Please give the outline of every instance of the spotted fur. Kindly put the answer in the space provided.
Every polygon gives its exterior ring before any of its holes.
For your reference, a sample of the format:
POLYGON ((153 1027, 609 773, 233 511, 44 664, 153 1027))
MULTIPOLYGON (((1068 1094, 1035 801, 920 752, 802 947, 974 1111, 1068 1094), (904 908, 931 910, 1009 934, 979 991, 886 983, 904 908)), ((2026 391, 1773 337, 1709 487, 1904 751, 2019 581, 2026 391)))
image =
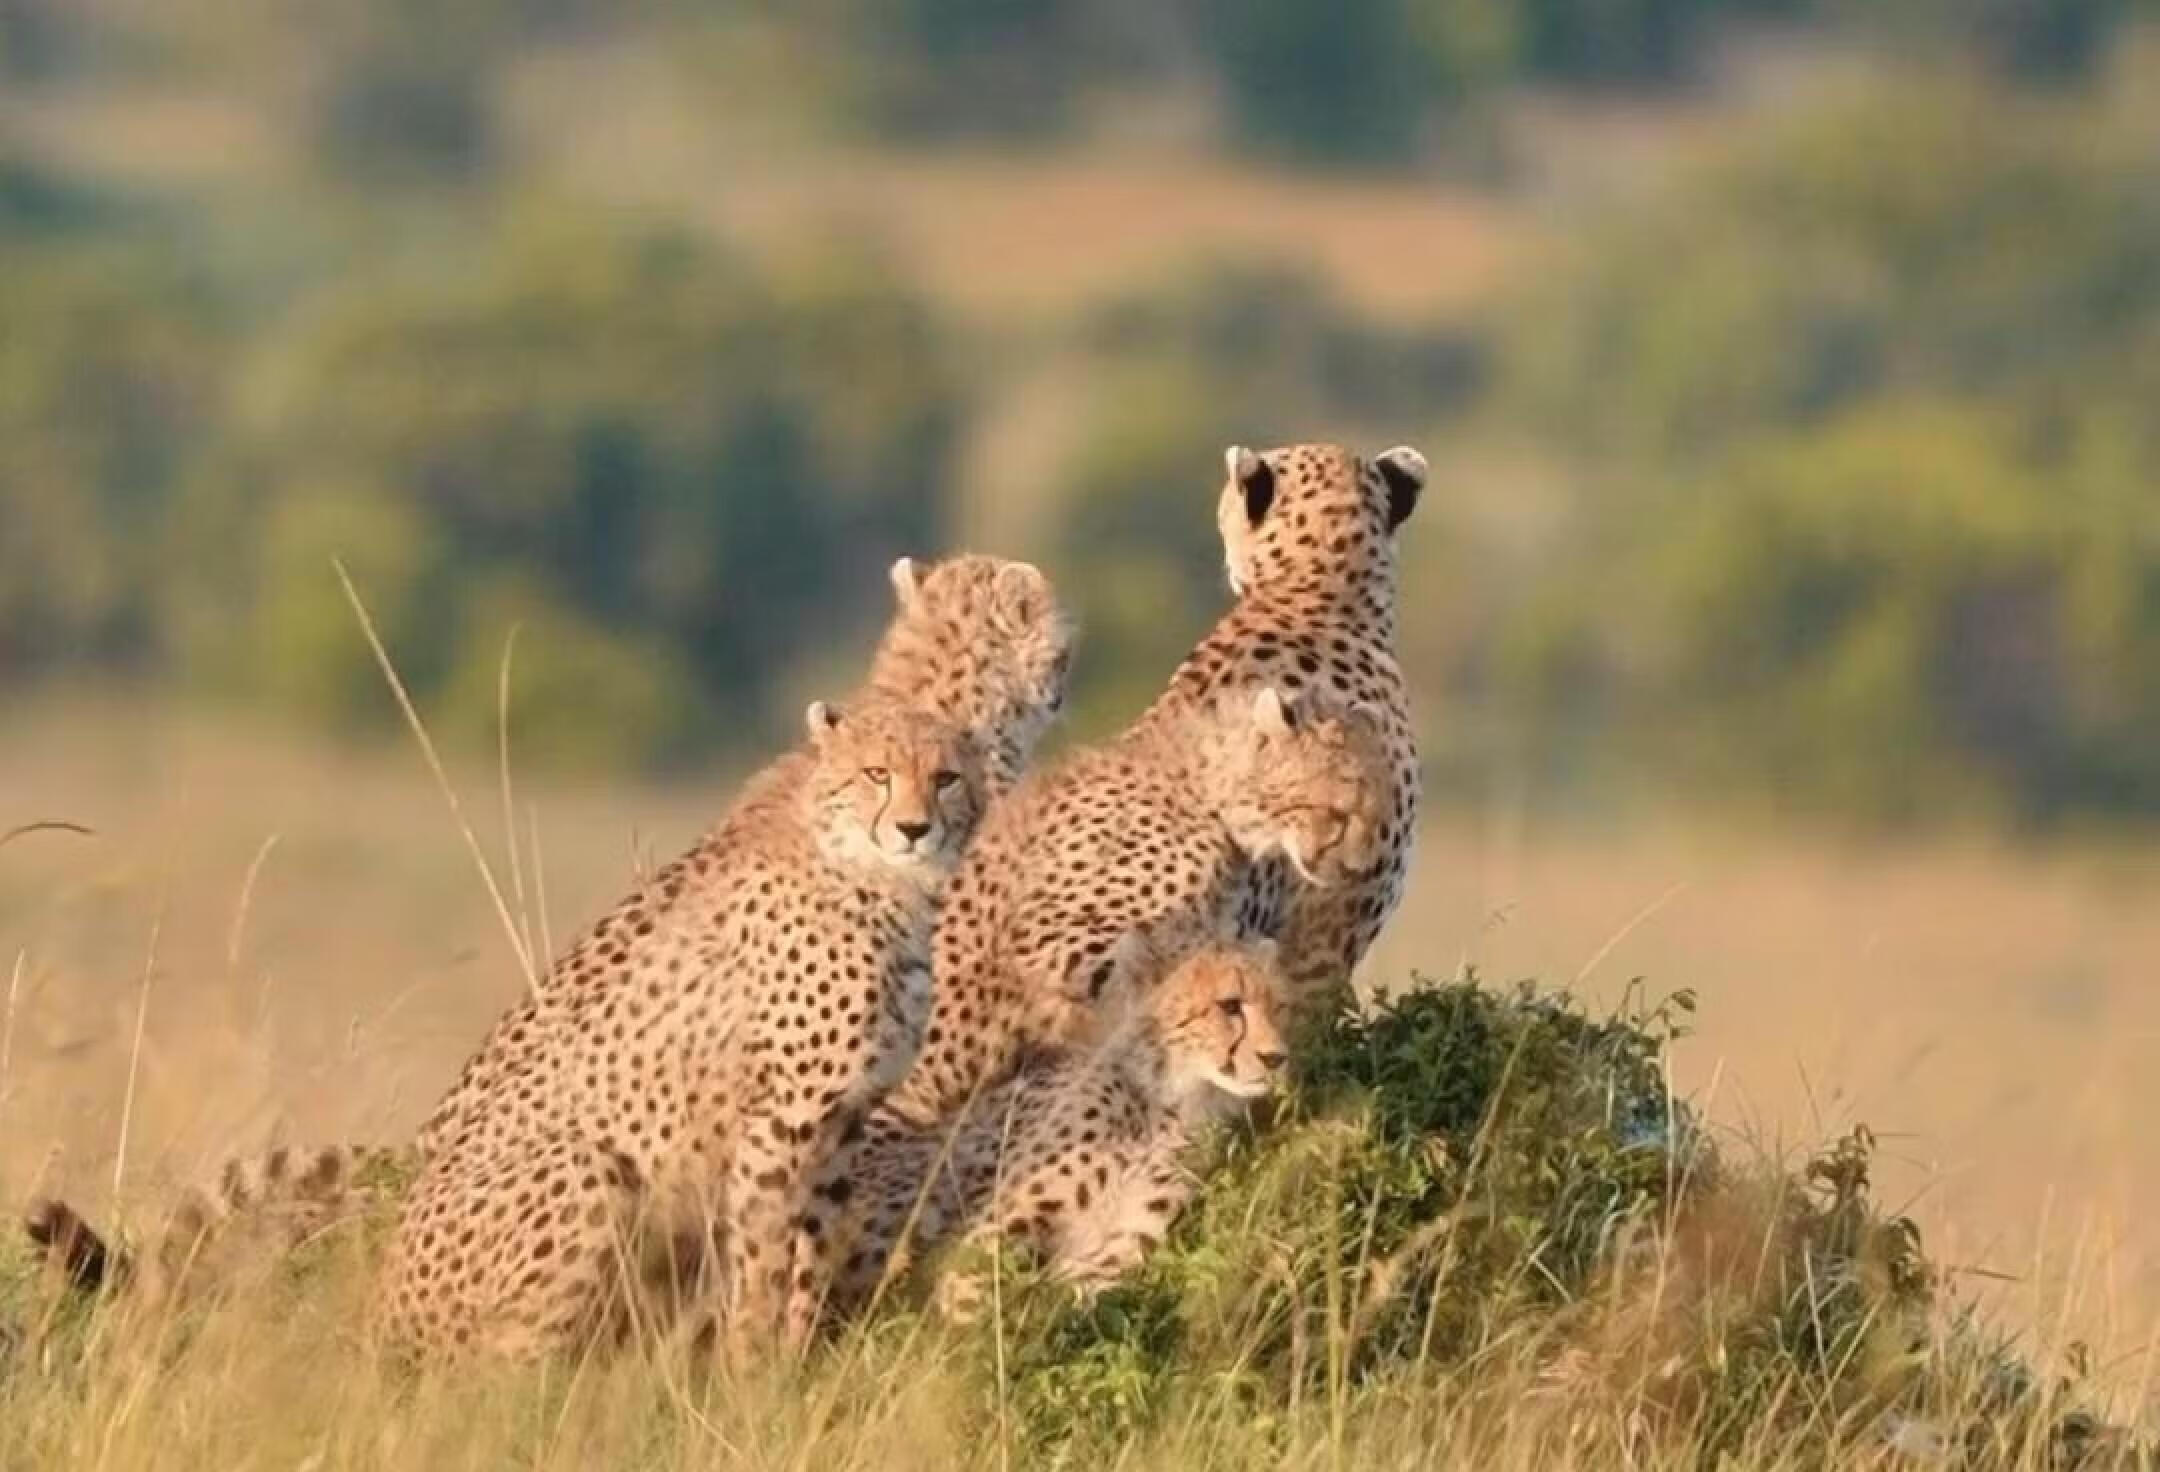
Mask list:
POLYGON ((1370 873, 1340 886, 1296 888, 1281 936, 1293 1003, 1301 1010, 1333 1004, 1397 905, 1405 888, 1422 786, 1408 691, 1398 656, 1399 580, 1397 537, 1417 506, 1429 473, 1425 458, 1403 446, 1366 459, 1338 446, 1309 444, 1260 452, 1234 447, 1225 454, 1228 474, 1216 507, 1229 581, 1237 600, 1181 665, 1136 729, 1167 729, 1224 691, 1274 686, 1296 699, 1309 693, 1376 713, 1391 775, 1375 864, 1370 873))
POLYGON ((205 1285, 227 1282, 236 1266, 270 1261, 298 1244, 366 1214, 414 1165, 412 1152, 361 1146, 334 1146, 307 1152, 281 1148, 228 1161, 215 1179, 185 1191, 141 1254, 131 1253, 99 1234, 69 1202, 38 1197, 27 1207, 22 1226, 49 1266, 80 1291, 121 1293, 137 1304, 165 1306, 184 1301, 205 1285), (236 1236, 231 1228, 243 1220, 249 1230, 236 1236))
POLYGON ((857 1232, 839 1287, 844 1302, 858 1305, 911 1260, 952 1238, 1000 1237, 1086 1292, 1105 1286, 1136 1265, 1162 1239, 1201 1181, 1193 1148, 1204 1126, 1231 1116, 1276 1086, 1289 1053, 1283 1029, 1283 986, 1272 941, 1236 945, 1210 944, 1190 954, 1156 985, 1123 999, 1127 1018, 1111 1026, 1105 1040, 1039 1053, 953 1129, 924 1127, 882 1110, 869 1125, 857 1232))
POLYGON ((950 1117, 977 1091, 995 1085, 1030 1047, 1069 1040, 1087 1026, 1087 1015, 1110 977, 1112 952, 1128 935, 1143 938, 1157 967, 1219 937, 1269 938, 1281 930, 1293 884, 1354 884, 1376 864, 1388 810, 1389 769, 1378 718, 1364 709, 1329 709, 1314 699, 1293 707, 1267 687, 1226 690, 1036 772, 994 809, 946 895, 936 939, 937 990, 924 1050, 890 1105, 921 1126, 950 1117))
MULTIPOLYGON (((897 606, 861 688, 847 704, 894 703, 918 708, 960 727, 978 746, 986 796, 995 797, 1014 785, 1066 698, 1076 628, 1044 575, 1030 564, 965 553, 924 568, 904 557, 890 571, 897 606)), ((635 967, 642 947, 632 930, 654 910, 676 906, 689 884, 684 869, 695 869, 701 893, 725 894, 729 885, 724 868, 734 829, 753 828, 797 801, 811 759, 800 752, 782 756, 752 779, 718 829, 595 928, 502 1017, 417 1135, 423 1155, 443 1144, 475 1109, 483 1112, 559 1025, 555 1004, 579 1008, 616 984, 619 967, 635 967)))
POLYGON ((426 1350, 538 1354, 624 1329, 656 1263, 711 1265, 705 1243, 724 1243, 722 1273, 688 1287, 727 1298, 724 1316, 741 1343, 765 1347, 808 1333, 808 1307, 822 1296, 832 1204, 813 1190, 822 1172, 846 1163, 865 1113, 901 1076, 918 1043, 929 1005, 929 948, 934 898, 978 819, 983 791, 976 748, 967 734, 920 710, 875 703, 844 713, 818 704, 808 712, 809 739, 784 796, 768 787, 570 950, 561 979, 486 1099, 439 1130, 391 1243, 382 1296, 394 1334, 426 1350))

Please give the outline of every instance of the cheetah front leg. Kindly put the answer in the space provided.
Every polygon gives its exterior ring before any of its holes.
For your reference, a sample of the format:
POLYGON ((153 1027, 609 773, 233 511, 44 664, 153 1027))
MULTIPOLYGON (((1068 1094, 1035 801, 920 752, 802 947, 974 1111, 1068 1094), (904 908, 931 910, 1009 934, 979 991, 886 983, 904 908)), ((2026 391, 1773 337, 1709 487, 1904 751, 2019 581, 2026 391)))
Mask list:
POLYGON ((1355 968, 1381 932, 1395 905, 1391 884, 1384 878, 1377 881, 1348 884, 1325 890, 1303 885, 1291 898, 1282 933, 1282 961, 1294 1009, 1304 1016, 1318 1016, 1342 1002, 1355 968))
POLYGON ((729 1338, 738 1353, 751 1353, 777 1335, 792 1352, 806 1345, 833 1269, 831 1243, 839 1237, 853 1144, 861 1129, 859 1111, 810 1100, 791 1087, 781 1086, 768 1106, 747 1112, 741 1122, 730 1176, 725 1227, 729 1338))

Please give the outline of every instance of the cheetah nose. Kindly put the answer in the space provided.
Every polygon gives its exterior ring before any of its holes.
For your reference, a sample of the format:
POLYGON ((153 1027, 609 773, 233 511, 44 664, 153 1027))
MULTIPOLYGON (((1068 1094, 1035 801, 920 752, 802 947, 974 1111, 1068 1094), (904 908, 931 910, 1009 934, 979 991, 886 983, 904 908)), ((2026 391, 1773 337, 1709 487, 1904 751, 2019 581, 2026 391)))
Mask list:
POLYGON ((1261 1051, 1256 1054, 1258 1061, 1270 1072, 1279 1070, 1287 1061, 1287 1052, 1277 1050, 1261 1051))
POLYGON ((932 826, 927 820, 898 821, 895 826, 900 834, 911 843, 917 842, 930 832, 932 826))

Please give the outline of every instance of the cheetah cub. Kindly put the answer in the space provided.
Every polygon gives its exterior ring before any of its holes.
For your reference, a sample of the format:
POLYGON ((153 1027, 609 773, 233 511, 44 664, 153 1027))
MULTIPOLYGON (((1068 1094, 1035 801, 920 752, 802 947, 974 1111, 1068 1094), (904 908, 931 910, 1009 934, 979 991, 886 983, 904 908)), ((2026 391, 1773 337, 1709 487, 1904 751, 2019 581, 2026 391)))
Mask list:
POLYGON ((988 1093, 951 1136, 883 1114, 873 1121, 867 1143, 859 1237, 839 1285, 843 1301, 858 1304, 909 1260, 950 1239, 1000 1237, 1044 1263, 1053 1275, 1091 1294, 1136 1266, 1163 1237, 1202 1181, 1192 1157, 1203 1132, 1276 1087, 1288 1056, 1283 1027, 1283 985, 1274 941, 1202 946, 1144 992, 1122 999, 1125 1014, 1101 1042, 1036 1054, 1012 1077, 988 1093))
POLYGON ((933 901, 981 809, 976 747, 950 724, 914 710, 877 704, 847 712, 812 704, 806 769, 790 798, 738 815, 725 897, 646 913, 601 947, 597 959, 617 968, 613 984, 563 996, 561 1023, 427 1161, 390 1245, 383 1297, 393 1335, 424 1350, 542 1354, 624 1326, 624 1284, 652 1256, 701 1258, 714 1235, 724 1246, 721 1319, 741 1348, 799 1341, 809 1327, 796 1299, 823 1296, 835 1205, 812 1189, 821 1171, 846 1169, 865 1114, 905 1071, 928 1015, 933 901))
POLYGON ((1293 704, 1266 688, 1234 691, 1036 772, 991 811, 947 891, 936 933, 936 993, 924 1050, 889 1106, 919 1126, 950 1118, 977 1090, 996 1085, 1030 1046, 1079 1037, 1116 967, 1113 951, 1135 935, 1157 968, 1218 937, 1272 938, 1281 926, 1290 887, 1300 881, 1323 888, 1353 880, 1371 869, 1389 796, 1387 754, 1377 721, 1363 708, 1332 706, 1313 696, 1293 704))

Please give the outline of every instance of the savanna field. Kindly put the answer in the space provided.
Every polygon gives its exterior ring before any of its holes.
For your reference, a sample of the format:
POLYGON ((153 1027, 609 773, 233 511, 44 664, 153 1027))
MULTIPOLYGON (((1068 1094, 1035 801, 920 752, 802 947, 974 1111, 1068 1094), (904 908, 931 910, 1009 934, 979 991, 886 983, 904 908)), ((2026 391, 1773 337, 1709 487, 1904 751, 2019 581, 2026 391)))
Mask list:
POLYGON ((0 1469, 911 1468, 2043 1469, 2160 1467, 2160 1093, 2160 436, 2160 14, 2149 0, 1253 0, 841 0, 794 8, 738 2, 0 0, 0 1469), (994 1287, 978 1319, 954 1322, 918 1272, 799 1366, 726 1364, 656 1341, 539 1367, 422 1373, 373 1333, 365 1303, 397 1193, 289 1254, 263 1252, 175 1314, 72 1296, 36 1264, 13 1219, 42 1192, 141 1243, 186 1184, 264 1145, 407 1141, 522 983, 517 952, 547 956, 708 827, 815 698, 849 690, 889 609, 887 564, 962 548, 1036 560, 1081 617, 1074 703, 1045 753, 1122 727, 1226 603, 1213 511, 1224 444, 1419 444, 1433 476, 1401 541, 1401 634, 1427 793, 1407 897, 1362 967, 1357 1004, 1296 1038, 1287 1092, 1239 1130, 1163 1250, 1090 1306, 1011 1261, 962 1261, 994 1287), (427 731, 415 739, 340 583, 348 573, 427 731))
MULTIPOLYGON (((1385 1464, 1697 1466, 1712 1448, 1742 1466, 1901 1464, 1983 1427, 1989 1465, 2052 1466, 2085 1412, 2129 1417, 2147 1400, 2154 1270, 2138 1215, 2156 1189, 2129 1100, 2152 1008, 2134 979, 2155 941, 2135 855, 2013 853, 1952 843, 1881 853, 1697 831, 1556 831, 1447 819, 1423 836, 1412 898, 1367 967, 1371 981, 1479 979, 1378 1037, 1338 1031, 1300 1051, 1298 1121, 1240 1149, 1162 1261, 1088 1314, 1016 1280, 1008 1319, 956 1330, 903 1295, 795 1378, 705 1381, 663 1355, 511 1375, 416 1380, 359 1328, 370 1257, 363 1233, 319 1243, 290 1271, 248 1276, 199 1316, 142 1330, 64 1306, 50 1322, 19 1258, 9 1298, 39 1334, 6 1388, 9 1458, 25 1466, 948 1465, 1111 1454, 1132 1465, 1385 1464), (1806 1167, 1859 1124, 1872 1127, 1871 1188, 1806 1167), (1518 1010, 1514 978, 1573 991, 1581 1011, 1518 1010), (1979 906, 2003 921, 2011 946, 1927 918, 1979 906), (1977 977, 2000 1005, 1967 1007, 1977 977), (1374 1125, 1390 1107, 1432 1117, 1374 1125)), ((95 831, 24 833, 1 852, 17 945, 6 1024, 7 1198, 60 1186, 97 1215, 155 1222, 154 1204, 243 1144, 405 1138, 517 982, 515 960, 453 816, 417 755, 334 756, 187 718, 124 722, 92 705, 28 725, 7 763, 9 810, 56 814, 95 831)), ((522 927, 557 938, 692 836, 726 795, 725 783, 639 789, 515 780, 516 858, 504 841, 499 768, 459 767, 459 797, 522 927)))

